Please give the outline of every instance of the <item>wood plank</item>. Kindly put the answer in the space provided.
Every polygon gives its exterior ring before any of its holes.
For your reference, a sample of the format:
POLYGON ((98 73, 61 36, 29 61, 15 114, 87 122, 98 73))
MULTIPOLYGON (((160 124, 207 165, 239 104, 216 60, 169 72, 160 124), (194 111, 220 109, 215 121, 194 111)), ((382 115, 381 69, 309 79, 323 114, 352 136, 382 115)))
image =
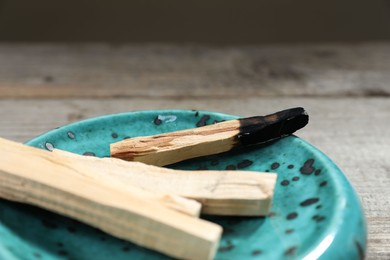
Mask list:
POLYGON ((254 98, 198 99, 157 99, 141 98, 92 100, 88 99, 62 100, 47 100, 43 99, 29 100, 0 100, 0 136, 19 141, 24 141, 38 134, 58 126, 84 118, 105 114, 144 109, 160 109, 175 108, 204 109, 246 116, 271 113, 289 107, 301 106, 307 109, 310 116, 310 122, 305 128, 299 131, 298 136, 304 138, 323 151, 339 165, 353 184, 362 201, 368 221, 368 259, 388 259, 390 255, 390 206, 388 198, 390 197, 390 162, 388 158, 390 151, 390 100, 386 98, 275 98, 254 98))
POLYGON ((92 97, 174 97, 178 98, 193 97, 199 98, 222 97, 287 96, 390 96, 390 43, 305 45, 240 47, 221 47, 157 45, 113 45, 95 44, 73 45, 46 45, 0 44, 0 98, 47 98, 92 97))

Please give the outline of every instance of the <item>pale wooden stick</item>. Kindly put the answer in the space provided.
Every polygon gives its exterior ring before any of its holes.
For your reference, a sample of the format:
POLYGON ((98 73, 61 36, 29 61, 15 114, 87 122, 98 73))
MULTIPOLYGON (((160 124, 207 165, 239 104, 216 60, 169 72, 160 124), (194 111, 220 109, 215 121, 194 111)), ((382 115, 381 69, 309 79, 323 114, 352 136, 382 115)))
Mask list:
POLYGON ((194 199, 202 203, 202 213, 207 214, 221 215, 250 216, 262 216, 268 214, 271 204, 275 184, 277 176, 272 173, 263 173, 248 171, 189 171, 175 170, 148 165, 137 162, 128 162, 112 158, 81 157, 81 156, 58 150, 54 150, 54 153, 61 155, 64 161, 65 157, 73 166, 85 172, 93 172, 96 178, 121 185, 133 187, 134 186, 145 190, 163 194, 169 194, 194 199))
POLYGON ((182 197, 196 200, 203 204, 202 213, 206 214, 223 215, 258 216, 267 215, 270 209, 276 178, 275 174, 244 171, 181 171, 152 166, 136 162, 128 162, 112 158, 99 158, 87 156, 82 156, 59 150, 54 150, 50 156, 58 161, 86 174, 97 181, 114 184, 124 190, 136 191, 140 194, 181 212, 191 215, 199 216, 200 204, 182 197))
POLYGON ((303 108, 294 108, 275 113, 267 116, 261 116, 227 121, 197 128, 150 136, 130 138, 110 145, 111 156, 130 161, 137 161, 158 166, 166 165, 192 158, 225 152, 230 150, 238 146, 247 146, 262 143, 289 135, 308 124, 308 116, 303 108))
MULTIPOLYGON (((153 189, 153 184, 159 180, 149 178, 149 186, 141 185, 138 186, 136 181, 131 182, 128 176, 134 176, 134 172, 139 172, 138 167, 144 164, 135 165, 121 162, 120 160, 108 158, 100 158, 89 156, 82 156, 61 150, 55 149, 52 153, 55 158, 63 164, 71 165, 71 167, 76 169, 80 172, 89 175, 89 178, 93 178, 99 181, 114 184, 119 188, 125 191, 136 192, 140 195, 163 205, 169 208, 188 215, 190 216, 199 217, 202 205, 198 202, 192 199, 185 198, 174 193, 160 192, 153 189)), ((138 182, 142 184, 144 180, 141 175, 138 182)), ((158 171, 160 169, 156 167, 158 171)))
POLYGON ((125 189, 116 182, 110 182, 105 179, 100 179, 101 175, 95 176, 93 172, 85 172, 78 162, 74 163, 74 156, 64 160, 62 153, 52 153, 2 139, 0 139, 0 196, 7 199, 39 206, 78 220, 96 227, 114 236, 128 240, 145 247, 156 250, 176 258, 193 259, 212 259, 215 254, 222 230, 218 225, 182 214, 167 208, 153 200, 144 197, 144 193, 131 188, 125 189))

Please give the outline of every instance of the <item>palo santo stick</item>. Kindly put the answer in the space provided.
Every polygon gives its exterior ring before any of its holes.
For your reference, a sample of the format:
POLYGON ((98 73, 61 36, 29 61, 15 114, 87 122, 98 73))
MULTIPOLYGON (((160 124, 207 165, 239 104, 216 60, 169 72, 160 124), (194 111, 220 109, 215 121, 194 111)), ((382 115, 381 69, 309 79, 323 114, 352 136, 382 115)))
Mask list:
POLYGON ((222 231, 221 227, 213 223, 185 215, 169 209, 156 202, 143 196, 136 191, 126 190, 122 186, 97 178, 90 172, 85 172, 78 168, 78 164, 72 164, 70 160, 63 160, 62 153, 52 153, 2 139, 0 139, 0 197, 45 208, 91 225, 117 237, 128 240, 145 247, 156 250, 176 258, 185 259, 212 259, 215 254, 222 231))
MULTIPOLYGON (((122 189, 125 191, 135 192, 140 196, 152 200, 169 208, 190 216, 198 217, 200 216, 202 204, 194 200, 182 197, 173 193, 158 192, 154 189, 154 182, 161 182, 161 180, 149 178, 148 183, 151 186, 145 185, 145 178, 134 173, 139 173, 143 164, 139 163, 136 165, 133 163, 125 162, 121 160, 110 158, 100 158, 89 156, 83 156, 56 149, 51 152, 55 158, 63 164, 69 165, 81 172, 98 181, 113 184, 118 188, 122 189), (140 177, 138 181, 131 182, 129 176, 136 176, 140 177), (143 186, 137 184, 143 184, 143 186)), ((149 169, 148 173, 154 175, 150 171, 156 170, 158 171, 161 167, 154 167, 157 169, 149 169)), ((186 180, 183 181, 182 185, 185 185, 186 180)), ((162 180, 166 182, 167 180, 162 180)))
POLYGON ((220 153, 228 151, 238 146, 247 146, 262 143, 280 138, 291 134, 303 127, 308 123, 308 116, 303 108, 293 108, 269 115, 253 117, 227 121, 197 128, 150 136, 130 138, 110 145, 111 156, 130 161, 137 161, 158 166, 162 166, 197 157, 220 153))
POLYGON ((144 164, 137 162, 128 162, 112 158, 99 158, 87 156, 82 156, 59 150, 55 150, 47 155, 59 162, 87 175, 89 179, 107 183, 115 184, 118 189, 128 190, 132 192, 137 191, 137 193, 171 208, 190 215, 199 215, 200 206, 194 201, 182 197, 198 200, 202 205, 202 213, 206 214, 223 215, 259 216, 268 214, 271 204, 276 178, 276 174, 245 171, 184 171, 168 169, 144 164))
POLYGON ((120 185, 132 187, 135 186, 144 190, 162 194, 170 194, 177 197, 184 197, 197 200, 202 204, 202 213, 206 214, 244 216, 263 216, 268 214, 270 208, 277 176, 272 173, 263 173, 247 171, 191 171, 175 170, 143 164, 138 162, 128 162, 112 158, 98 158, 89 156, 85 157, 54 149, 53 154, 60 154, 64 160, 67 159, 72 166, 84 172, 94 172, 93 177, 102 180, 120 185))

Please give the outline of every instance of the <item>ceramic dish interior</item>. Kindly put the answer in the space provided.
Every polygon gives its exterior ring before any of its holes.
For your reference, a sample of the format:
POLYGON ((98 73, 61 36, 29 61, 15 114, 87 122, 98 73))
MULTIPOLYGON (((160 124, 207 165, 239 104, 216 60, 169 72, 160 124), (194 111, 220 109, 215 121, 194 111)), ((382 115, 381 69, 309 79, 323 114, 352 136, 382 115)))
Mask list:
MULTIPOLYGON (((223 226, 225 230, 215 259, 282 259, 286 258, 303 259, 355 259, 364 257, 366 245, 366 224, 360 203, 353 189, 342 172, 327 156, 305 141, 295 136, 291 136, 262 146, 249 148, 212 156, 195 159, 169 166, 173 168, 188 169, 213 169, 217 170, 232 169, 272 172, 279 173, 271 213, 266 217, 247 218, 239 217, 203 217, 223 226)), ((31 206, 0 200, 0 259, 166 259, 166 256, 113 237, 93 228, 71 219, 31 206)), ((55 148, 66 150, 79 154, 102 157, 109 156, 109 144, 130 137, 153 134, 191 128, 237 117, 230 115, 205 111, 181 110, 155 110, 124 113, 95 118, 60 127, 30 140, 26 144, 48 150, 55 148)))

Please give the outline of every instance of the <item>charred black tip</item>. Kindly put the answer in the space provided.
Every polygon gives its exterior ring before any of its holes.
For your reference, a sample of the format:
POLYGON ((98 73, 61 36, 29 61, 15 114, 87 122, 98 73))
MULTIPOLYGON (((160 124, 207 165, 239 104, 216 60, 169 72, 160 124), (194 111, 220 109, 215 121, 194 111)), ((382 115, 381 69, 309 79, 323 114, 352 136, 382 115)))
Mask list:
POLYGON ((296 131, 304 127, 309 122, 309 117, 304 108, 300 107, 296 107, 265 116, 259 116, 247 118, 239 119, 240 123, 240 126, 238 138, 241 144, 246 145, 251 145, 258 144, 277 139, 286 136, 293 134, 296 131))

